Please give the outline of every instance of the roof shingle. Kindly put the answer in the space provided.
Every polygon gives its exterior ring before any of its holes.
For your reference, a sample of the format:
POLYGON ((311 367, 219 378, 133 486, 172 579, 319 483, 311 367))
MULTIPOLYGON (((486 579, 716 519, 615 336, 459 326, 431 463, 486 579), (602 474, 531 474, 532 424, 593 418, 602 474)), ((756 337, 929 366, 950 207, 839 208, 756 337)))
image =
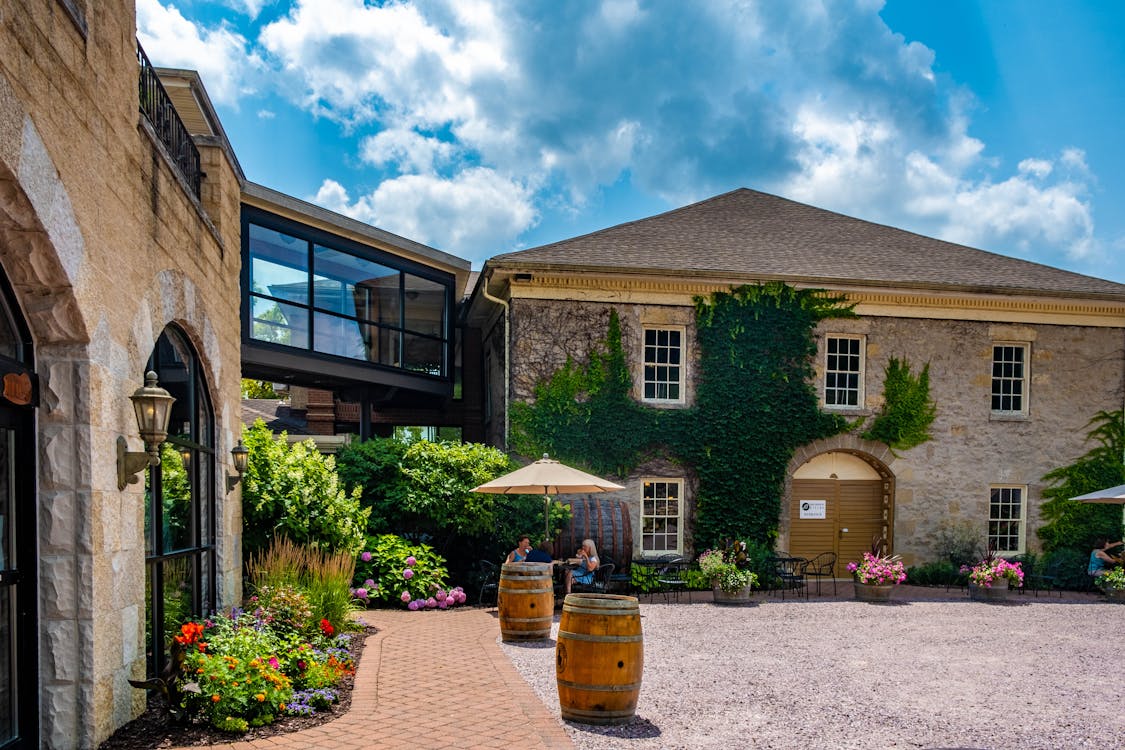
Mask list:
POLYGON ((996 292, 1035 292, 1064 295, 1125 297, 1125 285, 919 235, 911 232, 850 217, 753 190, 743 188, 658 215, 543 246, 493 257, 489 265, 533 269, 599 269, 631 272, 729 274, 754 277, 895 286, 946 287, 996 292))

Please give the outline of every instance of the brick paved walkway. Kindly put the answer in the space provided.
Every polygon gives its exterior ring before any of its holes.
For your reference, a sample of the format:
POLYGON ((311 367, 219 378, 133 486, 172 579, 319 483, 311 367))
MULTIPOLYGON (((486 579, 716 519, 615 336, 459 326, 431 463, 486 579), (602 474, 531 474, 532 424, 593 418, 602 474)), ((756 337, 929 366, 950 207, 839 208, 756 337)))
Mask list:
POLYGON ((499 649, 496 610, 467 608, 441 612, 411 612, 403 610, 370 610, 362 618, 380 630, 369 638, 357 670, 350 710, 345 716, 317 727, 278 737, 217 745, 230 750, 399 750, 412 747, 420 750, 469 749, 480 750, 518 747, 522 750, 567 750, 574 747, 556 716, 552 716, 499 649))

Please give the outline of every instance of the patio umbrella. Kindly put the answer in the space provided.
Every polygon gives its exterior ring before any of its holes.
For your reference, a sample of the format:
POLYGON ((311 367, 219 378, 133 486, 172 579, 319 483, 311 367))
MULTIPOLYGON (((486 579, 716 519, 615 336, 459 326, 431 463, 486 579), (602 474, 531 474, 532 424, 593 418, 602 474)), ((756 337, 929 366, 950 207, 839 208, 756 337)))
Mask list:
POLYGON ((1104 489, 1074 497, 1069 499, 1075 501, 1085 503, 1110 504, 1116 504, 1125 505, 1125 484, 1105 489, 1104 489))
POLYGON ((576 493, 594 493, 624 489, 623 486, 581 471, 549 458, 545 453, 542 458, 526 466, 473 488, 474 492, 497 494, 543 494, 545 503, 545 522, 546 534, 549 538, 549 509, 550 495, 576 493))

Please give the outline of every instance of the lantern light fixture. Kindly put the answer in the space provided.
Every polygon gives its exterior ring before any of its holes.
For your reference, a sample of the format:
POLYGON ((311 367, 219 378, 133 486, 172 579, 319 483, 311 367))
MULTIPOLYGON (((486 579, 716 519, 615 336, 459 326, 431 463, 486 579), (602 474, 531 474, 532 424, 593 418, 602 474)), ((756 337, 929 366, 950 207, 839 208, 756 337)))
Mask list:
POLYGON ((145 384, 130 396, 134 409, 140 435, 145 447, 143 452, 129 451, 125 436, 117 437, 117 466, 119 490, 124 490, 128 484, 136 483, 139 479, 138 474, 150 466, 160 465, 159 448, 167 436, 167 431, 172 405, 175 400, 166 390, 158 386, 156 373, 150 370, 145 375, 145 384))
POLYGON ((227 492, 233 491, 234 487, 238 485, 248 466, 248 456, 249 452, 240 437, 237 444, 231 451, 234 468, 237 474, 227 476, 227 492))

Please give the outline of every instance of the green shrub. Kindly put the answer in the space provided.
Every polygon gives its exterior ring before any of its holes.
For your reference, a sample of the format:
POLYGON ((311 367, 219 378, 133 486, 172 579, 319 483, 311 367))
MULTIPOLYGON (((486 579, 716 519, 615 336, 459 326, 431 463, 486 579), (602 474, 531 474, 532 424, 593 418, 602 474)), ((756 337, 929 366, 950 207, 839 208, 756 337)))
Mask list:
POLYGON ((290 445, 284 433, 276 439, 262 420, 258 420, 243 436, 249 452, 248 467, 243 477, 243 551, 245 559, 264 548, 274 536, 283 535, 300 544, 317 548, 356 553, 362 548, 369 509, 360 507, 358 488, 347 494, 339 482, 333 457, 320 454, 312 440, 290 445))
POLYGON ((948 560, 932 562, 908 568, 906 584, 925 586, 939 586, 962 585, 962 580, 965 576, 959 572, 959 567, 948 560))
POLYGON ((1043 570, 1052 569, 1056 577, 1056 585, 1062 588, 1074 590, 1087 590, 1091 584, 1091 578, 1087 573, 1090 553, 1090 549, 1060 548, 1042 554, 1038 560, 1043 570))
POLYGON ((443 559, 426 544, 412 544, 403 538, 393 535, 381 535, 370 538, 356 565, 355 579, 358 587, 368 580, 374 581, 374 588, 367 593, 372 603, 401 607, 412 601, 430 598, 439 590, 448 590, 446 581, 448 576, 443 559))
POLYGON ((938 555, 958 569, 963 565, 971 565, 980 561, 984 556, 982 551, 983 533, 978 525, 966 519, 944 519, 939 525, 934 538, 934 545, 938 555))

